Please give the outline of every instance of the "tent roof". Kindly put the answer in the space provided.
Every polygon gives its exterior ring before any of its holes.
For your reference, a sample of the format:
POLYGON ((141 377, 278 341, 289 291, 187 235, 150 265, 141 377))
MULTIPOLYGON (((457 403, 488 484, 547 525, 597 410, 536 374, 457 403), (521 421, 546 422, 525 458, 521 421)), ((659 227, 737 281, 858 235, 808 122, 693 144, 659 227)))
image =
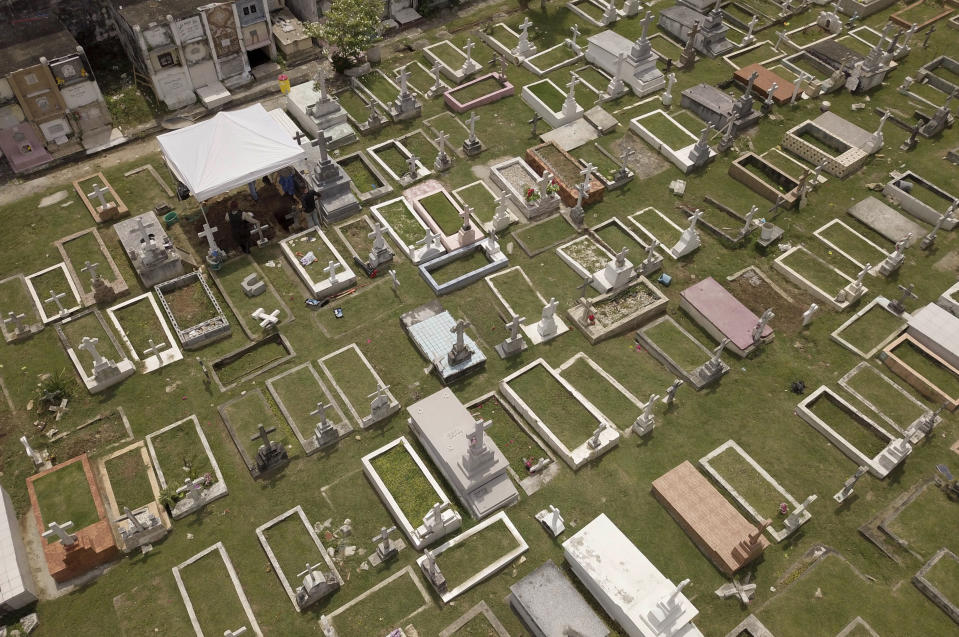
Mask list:
POLYGON ((157 137, 167 164, 180 181, 184 183, 197 200, 203 201, 285 167, 305 158, 305 153, 295 141, 259 103, 244 109, 219 113, 209 119, 181 129, 162 134, 157 137))

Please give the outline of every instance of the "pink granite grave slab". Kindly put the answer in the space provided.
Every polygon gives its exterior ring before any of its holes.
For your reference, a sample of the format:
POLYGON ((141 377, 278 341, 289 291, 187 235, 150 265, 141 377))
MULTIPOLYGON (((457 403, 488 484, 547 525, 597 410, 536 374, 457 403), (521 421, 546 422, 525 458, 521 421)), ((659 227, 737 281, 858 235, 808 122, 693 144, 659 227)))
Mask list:
MULTIPOLYGON (((729 338, 734 348, 747 354, 754 346, 752 332, 760 319, 713 278, 709 277, 683 290, 680 295, 683 307, 691 310, 691 316, 716 339, 729 338)), ((773 329, 767 325, 763 330, 761 338, 767 341, 773 334, 773 329)))
POLYGON ((0 150, 10 165, 14 172, 19 173, 42 165, 52 161, 53 157, 45 148, 41 139, 28 123, 23 122, 11 128, 0 131, 0 150))
POLYGON ((440 241, 448 253, 485 239, 485 235, 482 230, 482 224, 473 214, 471 218, 471 229, 469 233, 459 232, 447 236, 444 231, 425 209, 420 200, 438 192, 445 193, 452 206, 460 213, 463 209, 439 181, 432 179, 418 183, 403 191, 403 195, 410 204, 413 210, 430 229, 439 235, 440 241))

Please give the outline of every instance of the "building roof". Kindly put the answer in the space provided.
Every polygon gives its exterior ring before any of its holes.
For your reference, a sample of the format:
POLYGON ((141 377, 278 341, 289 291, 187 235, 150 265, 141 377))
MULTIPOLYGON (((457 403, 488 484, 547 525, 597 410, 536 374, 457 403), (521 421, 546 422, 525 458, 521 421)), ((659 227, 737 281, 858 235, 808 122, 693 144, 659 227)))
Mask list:
POLYGON ((75 53, 78 43, 65 27, 54 17, 35 17, 15 20, 0 25, 4 32, 4 43, 0 51, 0 78, 15 71, 37 65, 40 57, 52 59, 75 53))
POLYGON ((138 2, 127 3, 122 0, 110 0, 114 8, 121 17, 129 24, 145 26, 152 22, 166 22, 166 16, 170 15, 176 18, 184 18, 196 13, 198 7, 210 4, 210 0, 142 0, 138 2))

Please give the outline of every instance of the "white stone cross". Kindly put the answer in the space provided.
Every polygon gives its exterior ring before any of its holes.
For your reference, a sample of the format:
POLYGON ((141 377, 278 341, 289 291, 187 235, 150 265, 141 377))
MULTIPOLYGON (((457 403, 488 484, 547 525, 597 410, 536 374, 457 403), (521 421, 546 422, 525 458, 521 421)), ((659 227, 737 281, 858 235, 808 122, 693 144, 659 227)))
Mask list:
POLYGON ((624 268, 626 260, 626 256, 629 251, 628 247, 623 247, 620 252, 614 254, 615 264, 617 268, 624 268))
POLYGON ((320 101, 324 102, 328 101, 325 69, 321 66, 318 70, 315 82, 315 85, 318 85, 320 94, 320 101))
POLYGON ((573 24, 571 28, 572 37, 570 41, 571 45, 575 49, 577 45, 576 41, 580 34, 580 31, 577 24, 573 24))
POLYGON ((38 457, 37 452, 33 449, 28 440, 26 436, 21 436, 20 441, 24 447, 26 453, 31 460, 33 460, 38 457))
POLYGON ((49 541, 55 536, 59 539, 62 544, 67 547, 71 546, 76 542, 77 538, 76 534, 68 534, 67 531, 72 528, 74 523, 70 520, 62 524, 55 522, 48 523, 48 530, 42 533, 42 537, 49 541))
POLYGON ((26 314, 22 313, 16 314, 18 313, 12 312, 8 312, 8 317, 3 320, 4 324, 8 326, 11 324, 15 324, 15 333, 20 333, 24 329, 22 321, 26 314))
POLYGON ((443 85, 441 79, 441 69, 440 65, 438 61, 434 61, 434 63, 431 69, 434 79, 434 85, 430 88, 431 92, 435 93, 441 90, 443 85))
POLYGON ((386 242, 384 237, 382 225, 378 221, 373 224, 373 232, 369 233, 368 238, 374 239, 373 246, 373 250, 380 251, 386 248, 386 242))
POLYGON ((467 328, 471 326, 470 322, 461 318, 456 321, 449 331, 457 336, 454 347, 454 351, 462 351, 465 346, 465 332, 467 328))
POLYGON ((518 26, 522 31, 521 37, 526 35, 528 31, 529 27, 533 26, 533 23, 530 21, 528 16, 523 19, 525 20, 518 26))
POLYGON ((472 64, 472 56, 471 58, 472 50, 475 46, 470 38, 468 38, 464 47, 466 57, 466 61, 464 65, 465 68, 469 68, 472 64))
POLYGON ((209 223, 204 223, 202 232, 198 233, 198 237, 206 239, 208 243, 211 252, 219 249, 214 237, 214 233, 219 228, 210 226, 209 223))
POLYGON ((474 210, 472 206, 466 205, 463 209, 459 214, 463 221, 462 229, 465 231, 469 231, 471 228, 470 221, 470 217, 474 210))
POLYGON ((85 266, 79 271, 84 272, 89 272, 91 282, 95 282, 100 279, 100 277, 97 272, 98 263, 92 263, 89 261, 85 261, 85 266))
POLYGON ((327 421, 326 410, 331 407, 331 404, 325 404, 321 401, 316 403, 316 409, 310 412, 309 416, 319 416, 320 424, 325 424, 327 421))
POLYGON ((551 183, 553 178, 552 174, 548 171, 544 171, 543 175, 536 181, 537 189, 541 199, 545 199, 547 195, 547 189, 551 183))
POLYGON ((149 235, 149 228, 153 225, 152 221, 145 221, 142 216, 138 216, 135 221, 136 226, 135 230, 139 233, 141 240, 142 241, 146 240, 149 235))
POLYGON ((235 630, 230 630, 228 629, 223 632, 223 637, 239 637, 247 633, 247 626, 244 625, 239 628, 235 630))
POLYGON ((280 310, 277 309, 270 313, 265 312, 264 308, 258 307, 251 315, 251 317, 259 321, 260 328, 266 329, 278 325, 280 310))
POLYGON ((471 142, 476 142, 475 127, 475 123, 479 118, 474 109, 471 114, 467 121, 468 126, 470 131, 468 140, 471 142))
POLYGON ((391 279, 392 290, 395 292, 400 285, 395 270, 391 269, 387 272, 391 279))
POLYGON ((104 195, 110 193, 110 188, 102 188, 99 184, 95 183, 93 187, 93 191, 87 194, 88 198, 96 197, 99 202, 101 207, 106 207, 107 205, 104 195))
POLYGON ((574 73, 572 73, 570 77, 570 82, 566 85, 569 90, 566 97, 566 103, 575 102, 575 87, 577 83, 580 79, 579 76, 574 73))
POLYGON ((436 502, 430 509, 424 517, 424 522, 429 528, 434 530, 442 525, 442 512, 449 507, 449 503, 436 502))
POLYGON ((752 332, 752 339, 754 343, 759 341, 766 326, 771 319, 776 317, 771 308, 767 308, 759 319, 752 332))
POLYGON ((855 282, 856 288, 862 287, 865 275, 871 267, 871 264, 867 263, 863 268, 857 275, 855 282))
POLYGON ((751 208, 745 217, 745 221, 744 225, 743 232, 747 232, 751 227, 752 222, 753 218, 758 211, 758 206, 752 204, 751 208))
POLYGON ((584 184, 588 184, 593 173, 595 169, 592 163, 586 162, 584 167, 582 171, 580 171, 580 175, 584 177, 584 184))
POLYGON ((125 515, 127 519, 133 526, 137 532, 141 532, 147 529, 136 517, 134 513, 130 510, 128 506, 124 505, 123 509, 125 515))
POLYGON ((407 82, 410 75, 406 68, 405 64, 400 70, 398 77, 401 97, 408 95, 408 89, 407 82))
POLYGON ((106 361, 98 351, 96 347, 99 341, 99 338, 92 338, 85 336, 81 340, 78 348, 87 352, 92 356, 95 368, 103 364, 106 361))
POLYGON ((802 326, 807 326, 811 322, 814 315, 819 310, 819 306, 815 303, 811 303, 807 310, 804 311, 802 315, 802 326))
POLYGON ((434 141, 439 147, 441 153, 445 155, 445 149, 448 144, 449 135, 444 132, 445 131, 440 130, 437 137, 434 141))
POLYGON ((435 247, 436 247, 436 242, 439 237, 439 234, 433 232, 431 228, 427 228, 425 237, 417 242, 413 245, 419 246, 423 246, 427 251, 435 247))
POLYGON ((541 319, 545 321, 553 319, 555 313, 558 306, 558 301, 553 297, 551 297, 549 302, 543 307, 541 319))
POLYGON ((419 159, 416 155, 412 154, 406 160, 408 169, 407 173, 409 174, 412 179, 416 179, 418 172, 417 164, 419 159))
POLYGON ((327 267, 323 269, 323 272, 328 274, 330 283, 336 283, 337 279, 336 274, 337 269, 343 267, 338 261, 334 260, 330 260, 327 267))
POLYGON ((513 315, 512 320, 505 326, 510 330, 509 340, 514 341, 518 338, 520 338, 519 333, 520 333, 521 323, 526 320, 525 317, 521 317, 517 315, 513 315))
POLYGON ((661 244, 657 239, 653 239, 651 243, 646 247, 646 256, 643 263, 647 263, 655 258, 655 249, 661 244))
POLYGON ((155 344, 152 339, 148 339, 148 343, 149 347, 144 350, 143 353, 147 358, 155 356, 159 357, 159 352, 164 349, 168 346, 164 343, 155 344))
POLYGON ((600 444, 600 438, 602 434, 605 429, 605 424, 601 423, 594 431, 591 436, 587 442, 588 447, 591 449, 597 448, 600 444))
POLYGON ((48 290, 51 296, 49 299, 44 300, 45 303, 55 303, 58 309, 57 317, 61 315, 66 311, 61 302, 61 299, 66 296, 66 293, 56 293, 52 290, 48 290))
POLYGON ((759 21, 757 16, 754 14, 752 18, 748 24, 748 28, 747 39, 751 38, 753 36, 753 32, 759 21))
POLYGON ((474 432, 466 434, 469 441, 468 447, 469 452, 475 455, 481 453, 485 450, 485 429, 492 424, 492 420, 485 420, 479 419, 474 421, 474 432))
POLYGON ((704 214, 701 209, 696 209, 690 217, 690 222, 689 229, 694 231, 698 222, 704 214))

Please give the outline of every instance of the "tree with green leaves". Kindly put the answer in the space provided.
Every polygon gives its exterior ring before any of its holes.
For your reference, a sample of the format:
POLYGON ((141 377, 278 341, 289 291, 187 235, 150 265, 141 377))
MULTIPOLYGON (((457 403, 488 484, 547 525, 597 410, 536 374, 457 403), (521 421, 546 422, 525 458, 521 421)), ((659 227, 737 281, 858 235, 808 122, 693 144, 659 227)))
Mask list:
POLYGON ((324 22, 310 23, 305 26, 307 34, 311 37, 323 40, 332 48, 331 59, 335 70, 340 71, 356 64, 362 55, 380 36, 380 25, 385 9, 384 0, 334 0, 325 16, 324 22))

